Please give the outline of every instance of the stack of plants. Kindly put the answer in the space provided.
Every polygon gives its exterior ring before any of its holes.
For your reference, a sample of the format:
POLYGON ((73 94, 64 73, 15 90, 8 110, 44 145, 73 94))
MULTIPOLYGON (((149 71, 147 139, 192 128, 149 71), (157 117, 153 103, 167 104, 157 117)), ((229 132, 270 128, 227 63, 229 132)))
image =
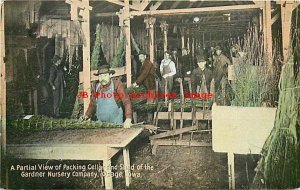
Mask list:
POLYGON ((272 130, 270 135, 265 143, 261 153, 261 158, 258 163, 256 176, 252 185, 256 188, 265 188, 278 189, 295 188, 300 187, 300 146, 299 142, 300 134, 300 74, 294 72, 294 65, 293 61, 289 61, 283 68, 280 80, 280 93, 274 128, 272 130))
POLYGON ((8 133, 13 134, 13 133, 24 132, 29 131, 27 132, 38 131, 56 130, 61 129, 85 129, 104 128, 108 128, 123 127, 120 125, 116 125, 112 123, 91 121, 89 120, 81 121, 77 119, 60 119, 52 118, 44 116, 33 116, 32 118, 28 119, 13 119, 7 120, 7 125, 8 133))

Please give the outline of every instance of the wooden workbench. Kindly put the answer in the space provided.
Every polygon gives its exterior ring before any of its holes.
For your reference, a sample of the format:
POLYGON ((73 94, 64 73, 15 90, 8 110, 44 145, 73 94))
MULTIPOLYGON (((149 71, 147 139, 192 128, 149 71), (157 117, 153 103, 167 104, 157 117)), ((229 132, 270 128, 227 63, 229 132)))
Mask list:
MULTIPOLYGON (((131 179, 129 172, 130 172, 130 164, 129 151, 128 147, 131 141, 137 137, 142 132, 143 128, 132 128, 128 129, 120 128, 102 128, 100 129, 91 129, 69 130, 42 131, 16 138, 9 139, 7 146, 7 156, 22 159, 56 159, 79 160, 103 160, 103 166, 104 172, 111 173, 111 159, 115 154, 121 150, 123 151, 125 171, 126 186, 129 186, 131 179)), ((105 175, 105 189, 113 189, 113 183, 112 176, 105 175)))

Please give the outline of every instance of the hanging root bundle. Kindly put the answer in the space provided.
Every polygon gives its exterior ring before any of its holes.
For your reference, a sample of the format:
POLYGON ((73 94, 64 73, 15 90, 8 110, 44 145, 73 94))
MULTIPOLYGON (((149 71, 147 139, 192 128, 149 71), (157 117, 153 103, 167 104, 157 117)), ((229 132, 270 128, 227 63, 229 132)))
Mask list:
POLYGON ((299 114, 300 110, 300 78, 299 73, 295 74, 293 70, 294 63, 290 62, 283 67, 283 71, 280 80, 280 91, 279 102, 276 114, 275 125, 262 150, 262 155, 257 167, 257 172, 253 184, 254 188, 265 188, 280 189, 300 187, 300 150, 299 146, 300 128, 299 114))
POLYGON ((114 56, 111 63, 111 68, 115 68, 124 66, 124 60, 123 62, 124 54, 125 51, 124 50, 125 39, 122 33, 121 32, 120 37, 117 49, 116 55, 114 55, 114 56))
POLYGON ((45 131, 49 130, 66 129, 86 129, 105 128, 112 128, 121 127, 123 126, 113 124, 113 123, 102 122, 98 122, 86 120, 87 121, 82 121, 75 119, 56 119, 43 116, 35 116, 29 119, 22 119, 8 120, 7 123, 8 132, 10 133, 29 131, 45 131))

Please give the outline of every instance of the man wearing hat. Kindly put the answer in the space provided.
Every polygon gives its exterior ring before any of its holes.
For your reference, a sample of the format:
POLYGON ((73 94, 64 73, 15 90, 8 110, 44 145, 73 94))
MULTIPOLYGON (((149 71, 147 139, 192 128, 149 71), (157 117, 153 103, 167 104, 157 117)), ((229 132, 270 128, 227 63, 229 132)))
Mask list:
POLYGON ((221 86, 221 82, 222 78, 226 76, 228 72, 228 65, 232 65, 230 61, 226 56, 222 54, 222 50, 221 50, 220 46, 216 46, 215 51, 216 49, 216 56, 215 56, 213 64, 214 64, 214 70, 215 88, 216 92, 218 91, 221 86))
POLYGON ((198 67, 193 70, 191 75, 191 79, 192 89, 193 93, 196 93, 197 89, 197 85, 198 86, 201 88, 203 82, 207 83, 206 84, 207 91, 210 92, 210 84, 212 80, 213 75, 212 71, 208 66, 207 68, 207 63, 205 57, 202 55, 197 55, 196 58, 198 67))
MULTIPOLYGON (((147 57, 145 52, 144 51, 140 51, 139 55, 139 59, 142 64, 142 65, 140 68, 140 74, 137 79, 137 81, 132 85, 135 86, 139 85, 143 83, 148 91, 154 96, 155 91, 156 87, 155 78, 155 65, 148 59, 146 59, 147 57)), ((153 104, 154 102, 154 98, 148 98, 147 100, 147 104, 153 104)))
POLYGON ((173 86, 173 78, 176 73, 176 69, 175 64, 171 59, 171 53, 168 51, 167 50, 164 54, 164 58, 161 62, 160 68, 160 72, 163 79, 162 83, 163 89, 164 91, 166 84, 167 86, 167 88, 169 94, 172 90, 173 86))
POLYGON ((50 85, 52 90, 53 98, 53 113, 54 117, 60 117, 60 107, 62 103, 63 100, 64 88, 66 85, 64 78, 63 70, 61 66, 61 58, 57 55, 55 55, 52 60, 53 64, 50 68, 50 73, 48 82, 50 85))
POLYGON ((132 107, 129 96, 125 91, 123 85, 121 81, 117 79, 112 79, 111 77, 115 72, 114 70, 110 70, 109 65, 103 65, 99 67, 98 72, 93 75, 98 76, 98 82, 92 87, 92 91, 91 100, 88 108, 85 114, 81 119, 86 119, 91 118, 94 113, 96 113, 97 120, 102 122, 106 122, 113 123, 119 125, 123 125, 123 111, 121 106, 121 102, 123 103, 125 110, 125 115, 126 119, 124 123, 124 128, 130 128, 132 117, 132 107))

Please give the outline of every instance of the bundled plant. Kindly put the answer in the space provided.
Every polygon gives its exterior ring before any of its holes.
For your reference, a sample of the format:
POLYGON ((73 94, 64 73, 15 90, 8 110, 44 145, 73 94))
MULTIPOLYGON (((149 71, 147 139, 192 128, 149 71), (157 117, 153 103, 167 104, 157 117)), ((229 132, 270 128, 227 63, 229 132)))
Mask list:
POLYGON ((243 40, 240 40, 237 45, 237 49, 239 49, 239 51, 244 53, 244 55, 240 55, 236 57, 236 61, 234 64, 234 74, 235 78, 232 82, 230 86, 232 91, 231 98, 231 105, 236 106, 255 107, 259 107, 266 103, 275 102, 271 95, 276 93, 276 89, 274 87, 276 86, 277 76, 274 69, 275 68, 271 61, 267 59, 263 51, 263 44, 260 43, 262 37, 258 37, 256 30, 250 30, 243 40))
POLYGON ((74 110, 74 105, 76 101, 76 96, 78 92, 79 74, 79 73, 82 68, 82 47, 78 47, 78 50, 75 49, 74 54, 73 52, 72 61, 70 65, 69 62, 69 56, 70 55, 66 54, 64 63, 65 68, 64 73, 66 84, 66 86, 65 91, 66 91, 63 103, 62 104, 62 112, 64 113, 64 117, 71 117, 72 113, 73 108, 74 110))
POLYGON ((274 128, 263 147, 260 160, 257 167, 257 171, 253 185, 260 188, 284 189, 287 188, 295 188, 300 186, 300 146, 299 142, 300 132, 300 121, 299 117, 300 109, 300 77, 299 73, 294 73, 293 70, 294 65, 293 61, 289 61, 286 65, 284 65, 280 80, 280 93, 274 128))
POLYGON ((116 54, 113 58, 111 63, 111 67, 114 68, 120 67, 124 66, 124 61, 125 49, 124 51, 125 40, 123 35, 121 32, 119 41, 116 54))
POLYGON ((95 41, 91 58, 91 70, 96 70, 100 65, 107 64, 107 62, 103 53, 101 39, 101 25, 99 24, 98 23, 96 27, 96 31, 95 35, 96 37, 95 41))

